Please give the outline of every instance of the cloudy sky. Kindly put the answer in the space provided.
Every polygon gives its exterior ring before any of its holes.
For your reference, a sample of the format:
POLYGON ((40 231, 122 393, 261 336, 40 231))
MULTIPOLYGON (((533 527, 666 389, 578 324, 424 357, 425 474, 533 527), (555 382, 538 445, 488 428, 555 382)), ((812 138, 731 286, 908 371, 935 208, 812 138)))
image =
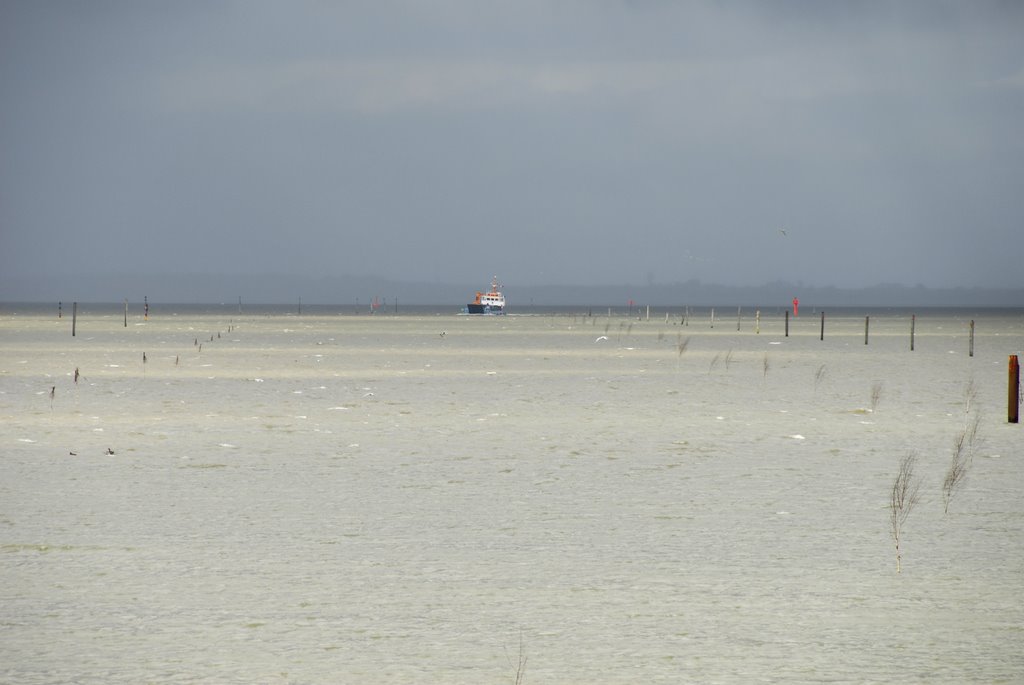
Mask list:
POLYGON ((377 275, 405 280, 485 284, 497 273, 506 285, 704 282, 752 286, 778 280, 850 287, 878 284, 1022 287, 1024 275, 1024 2, 694 2, 589 0, 272 2, 72 2, 0 1, 0 269, 10 277, 86 273, 377 275))

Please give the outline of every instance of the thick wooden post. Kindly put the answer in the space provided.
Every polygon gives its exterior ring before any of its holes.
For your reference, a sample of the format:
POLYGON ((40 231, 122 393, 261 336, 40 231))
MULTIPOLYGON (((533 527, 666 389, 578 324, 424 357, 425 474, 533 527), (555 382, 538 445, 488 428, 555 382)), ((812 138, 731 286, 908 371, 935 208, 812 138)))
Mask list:
POLYGON ((788 337, 789 335, 789 311, 790 310, 786 309, 785 314, 785 337, 789 338, 788 337))
POLYGON ((974 356, 974 343, 975 321, 971 319, 969 326, 969 356, 972 357, 974 356))
POLYGON ((865 321, 864 344, 868 346, 869 338, 869 316, 865 316, 865 321))
POLYGON ((1008 401, 1008 423, 1019 423, 1019 404, 1020 396, 1019 373, 1019 364, 1017 355, 1009 355, 1008 401))
POLYGON ((73 307, 72 330, 72 335, 74 338, 76 334, 77 314, 77 302, 73 302, 73 307))
POLYGON ((910 350, 914 352, 914 342, 916 319, 916 315, 912 315, 911 323, 910 340, 910 350))
POLYGON ((124 301, 124 326, 126 329, 127 325, 128 305, 128 302, 126 298, 124 301))
POLYGON ((824 338, 825 318, 825 313, 823 310, 821 313, 821 320, 820 339, 822 342, 824 338))

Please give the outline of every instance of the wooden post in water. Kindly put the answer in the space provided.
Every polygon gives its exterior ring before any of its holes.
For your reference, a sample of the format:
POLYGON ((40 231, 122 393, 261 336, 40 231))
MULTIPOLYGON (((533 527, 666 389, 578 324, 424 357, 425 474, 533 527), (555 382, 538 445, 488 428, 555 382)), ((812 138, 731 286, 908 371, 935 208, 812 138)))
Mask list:
POLYGON ((916 315, 912 315, 911 323, 910 340, 910 350, 914 352, 914 342, 916 319, 916 315))
POLYGON ((825 313, 823 310, 821 314, 820 340, 824 340, 825 317, 825 313))
POLYGON ((787 337, 788 339, 789 333, 789 311, 787 308, 785 311, 785 337, 787 337))
POLYGON ((865 321, 864 344, 868 346, 869 338, 869 316, 865 316, 865 321))
POLYGON ((127 298, 125 298, 124 303, 124 326, 126 329, 127 325, 128 305, 128 303, 127 298))
POLYGON ((73 302, 73 308, 72 331, 72 335, 74 338, 76 334, 77 314, 77 302, 73 302))
POLYGON ((1019 364, 1017 355, 1009 355, 1008 401, 1008 423, 1019 423, 1019 404, 1020 396, 1019 373, 1019 364))
POLYGON ((969 324, 969 356, 972 357, 974 356, 974 343, 975 321, 971 320, 969 324))

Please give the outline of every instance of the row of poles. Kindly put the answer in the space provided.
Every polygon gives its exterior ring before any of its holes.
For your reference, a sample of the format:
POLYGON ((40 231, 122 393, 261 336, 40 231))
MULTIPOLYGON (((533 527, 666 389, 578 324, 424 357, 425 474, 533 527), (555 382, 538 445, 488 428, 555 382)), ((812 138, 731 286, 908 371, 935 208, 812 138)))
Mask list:
MULTIPOLYGON (((1010 355, 1008 373, 1008 423, 1019 423, 1020 387, 1020 376, 1018 355, 1010 355)), ((975 322, 973 318, 969 323, 969 356, 974 357, 974 342, 975 322)), ((916 315, 911 315, 910 350, 914 351, 914 341, 916 325, 916 315)), ((72 337, 76 336, 77 318, 77 302, 73 302, 72 315, 72 337)), ((864 333, 864 344, 868 346, 869 340, 870 316, 865 316, 864 333)), ((820 340, 824 340, 826 314, 823 310, 820 314, 820 340)), ((785 337, 789 337, 789 309, 785 313, 785 337)), ((124 326, 127 327, 128 309, 128 303, 127 298, 124 302, 124 326)), ((147 296, 144 300, 144 317, 148 320, 149 305, 147 296)), ((58 318, 62 318, 62 302, 58 302, 58 318)), ((757 316, 759 330, 760 311, 757 316)), ((301 299, 298 310, 301 314, 301 299)), ((241 298, 239 298, 239 308, 241 308, 241 298)), ((714 316, 712 309, 712 322, 714 316)), ((649 307, 647 314, 649 319, 649 307)))
MULTIPOLYGON (((974 357, 974 344, 975 322, 972 318, 969 323, 969 356, 974 357)), ((915 346, 916 315, 911 315, 910 336, 910 350, 914 352, 915 346)), ((870 320, 870 316, 865 316, 864 327, 864 344, 869 345, 870 320)), ((824 340, 826 316, 824 310, 820 314, 820 334, 819 339, 824 340)), ((789 310, 785 310, 785 337, 789 337, 789 310)), ((759 316, 760 312, 758 312, 758 324, 759 322, 759 316)))
MULTIPOLYGON (((1019 423, 1019 408, 1021 399, 1019 362, 1018 355, 1009 355, 1008 374, 1008 423, 1019 423)), ((969 323, 969 356, 974 357, 974 344, 975 322, 972 318, 969 323)), ((912 315, 910 330, 910 351, 914 350, 915 343, 916 315, 912 315)), ((864 333, 864 344, 868 346, 869 340, 870 316, 865 316, 864 333)), ((825 314, 823 310, 820 314, 820 340, 824 340, 825 322, 825 314)), ((785 311, 785 336, 789 337, 789 310, 785 311)))
MULTIPOLYGON (((77 302, 73 302, 72 315, 72 337, 76 337, 77 319, 77 302)), ((124 327, 127 328, 128 314, 128 300, 124 299, 124 327)), ((144 299, 144 318, 148 320, 149 307, 148 302, 148 295, 144 299)), ((62 318, 62 302, 58 302, 58 318, 62 318)))

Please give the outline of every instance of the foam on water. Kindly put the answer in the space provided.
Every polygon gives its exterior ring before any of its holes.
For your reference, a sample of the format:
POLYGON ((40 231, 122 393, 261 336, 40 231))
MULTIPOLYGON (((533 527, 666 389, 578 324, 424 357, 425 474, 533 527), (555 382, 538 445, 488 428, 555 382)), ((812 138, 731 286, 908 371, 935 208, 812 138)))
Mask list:
POLYGON ((823 341, 816 320, 794 319, 787 339, 779 322, 762 315, 760 333, 616 318, 562 315, 517 317, 199 315, 181 311, 126 329, 118 316, 79 319, 79 337, 71 338, 67 322, 25 313, 0 320, 0 682, 377 683, 511 683, 521 639, 530 683, 730 682, 1017 682, 1024 671, 1024 501, 1023 428, 1006 424, 1006 354, 1020 352, 1024 326, 1021 314, 917 314, 914 353, 903 315, 872 316, 872 343, 863 346, 863 319, 832 315, 823 341), (901 536, 903 573, 897 575, 887 505, 899 459, 915 451, 922 495, 901 536), (981 417, 968 478, 944 514, 941 488, 957 434, 981 417), (967 356, 966 319, 976 318, 975 358, 967 356), (89 383, 70 379, 76 366, 89 383))

